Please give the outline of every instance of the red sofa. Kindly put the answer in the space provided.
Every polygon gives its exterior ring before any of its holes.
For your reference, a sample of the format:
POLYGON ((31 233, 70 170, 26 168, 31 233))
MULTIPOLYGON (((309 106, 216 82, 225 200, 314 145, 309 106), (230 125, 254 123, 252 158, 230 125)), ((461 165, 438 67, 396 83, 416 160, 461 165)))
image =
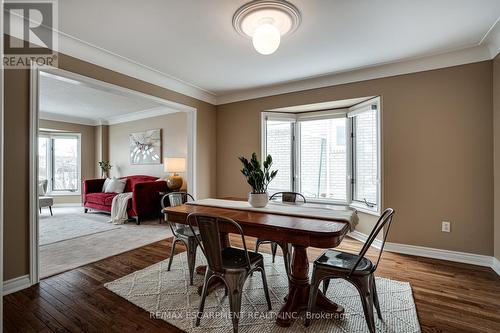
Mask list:
MULTIPOLYGON (((132 200, 129 201, 127 213, 129 217, 133 217, 139 225, 140 221, 146 218, 157 217, 161 209, 160 202, 159 192, 168 192, 166 181, 155 181, 159 178, 142 175, 135 175, 121 178, 127 180, 124 192, 132 192, 132 200)), ((101 211, 110 212, 113 199, 118 193, 103 193, 102 189, 105 179, 91 179, 89 180, 84 180, 83 189, 83 196, 84 208, 85 214, 90 209, 101 211)))

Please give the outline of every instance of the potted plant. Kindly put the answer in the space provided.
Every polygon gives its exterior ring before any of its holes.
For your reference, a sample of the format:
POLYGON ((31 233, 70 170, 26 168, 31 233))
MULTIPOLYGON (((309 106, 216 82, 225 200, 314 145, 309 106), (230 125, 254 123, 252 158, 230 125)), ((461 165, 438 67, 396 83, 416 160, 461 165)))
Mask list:
POLYGON ((109 177, 109 170, 113 167, 111 166, 109 161, 104 160, 99 162, 98 162, 100 169, 101 167, 102 174, 102 178, 106 178, 109 177))
POLYGON ((261 167, 261 163, 258 161, 256 153, 254 152, 249 162, 244 156, 238 158, 244 166, 241 170, 252 190, 249 194, 248 201, 251 206, 258 208, 264 207, 267 205, 268 201, 267 187, 272 180, 277 174, 278 170, 271 171, 270 169, 272 165, 272 159, 271 155, 267 155, 266 159, 262 164, 263 168, 261 167))

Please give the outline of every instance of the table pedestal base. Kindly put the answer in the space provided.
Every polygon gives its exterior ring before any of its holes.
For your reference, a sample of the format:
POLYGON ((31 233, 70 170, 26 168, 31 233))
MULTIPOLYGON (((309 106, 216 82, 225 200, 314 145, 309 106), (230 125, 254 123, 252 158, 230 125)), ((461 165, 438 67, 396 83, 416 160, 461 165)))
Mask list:
MULTIPOLYGON (((277 325, 284 327, 289 327, 298 316, 300 312, 306 310, 310 291, 310 287, 308 275, 309 265, 307 255, 306 248, 302 246, 293 245, 294 249, 292 258, 291 269, 291 276, 289 279, 289 292, 285 299, 285 303, 279 311, 276 321, 277 325)), ((340 314, 344 313, 344 308, 325 297, 322 292, 318 291, 316 303, 314 311, 319 311, 340 314)))
MULTIPOLYGON (((289 278, 289 290, 288 294, 285 298, 285 303, 281 308, 278 313, 276 321, 277 325, 284 327, 289 327, 302 311, 306 310, 309 296, 310 286, 308 274, 309 266, 307 255, 306 247, 293 245, 293 252, 291 266, 291 275, 289 278)), ((326 312, 340 315, 345 312, 343 307, 330 300, 320 291, 318 291, 317 300, 313 312, 326 312)), ((208 291, 209 293, 218 288, 225 287, 223 282, 219 279, 211 279, 208 291)), ((206 271, 206 266, 198 266, 195 273, 204 275, 206 271)), ((198 288, 198 294, 202 295, 203 283, 198 288)), ((226 241, 227 234, 221 236, 222 240, 226 241)))

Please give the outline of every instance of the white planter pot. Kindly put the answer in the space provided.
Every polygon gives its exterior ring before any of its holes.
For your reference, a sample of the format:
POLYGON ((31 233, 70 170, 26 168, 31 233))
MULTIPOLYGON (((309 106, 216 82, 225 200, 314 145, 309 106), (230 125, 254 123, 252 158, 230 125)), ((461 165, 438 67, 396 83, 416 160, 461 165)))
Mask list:
POLYGON ((261 208, 266 206, 268 202, 268 194, 266 193, 261 193, 257 194, 253 193, 249 193, 248 200, 249 203, 252 207, 257 208, 261 208))

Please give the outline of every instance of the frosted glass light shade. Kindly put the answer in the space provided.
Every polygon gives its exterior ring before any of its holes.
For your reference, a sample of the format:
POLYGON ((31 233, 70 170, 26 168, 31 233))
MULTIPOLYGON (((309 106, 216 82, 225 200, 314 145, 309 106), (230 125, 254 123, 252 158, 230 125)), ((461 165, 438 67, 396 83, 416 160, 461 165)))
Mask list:
POLYGON ((268 55, 273 53, 279 48, 281 36, 280 32, 274 25, 266 23, 259 26, 255 29, 252 39, 253 45, 256 51, 264 55, 268 55))
POLYGON ((164 158, 164 170, 165 172, 174 173, 185 172, 186 170, 186 159, 184 158, 164 158))

